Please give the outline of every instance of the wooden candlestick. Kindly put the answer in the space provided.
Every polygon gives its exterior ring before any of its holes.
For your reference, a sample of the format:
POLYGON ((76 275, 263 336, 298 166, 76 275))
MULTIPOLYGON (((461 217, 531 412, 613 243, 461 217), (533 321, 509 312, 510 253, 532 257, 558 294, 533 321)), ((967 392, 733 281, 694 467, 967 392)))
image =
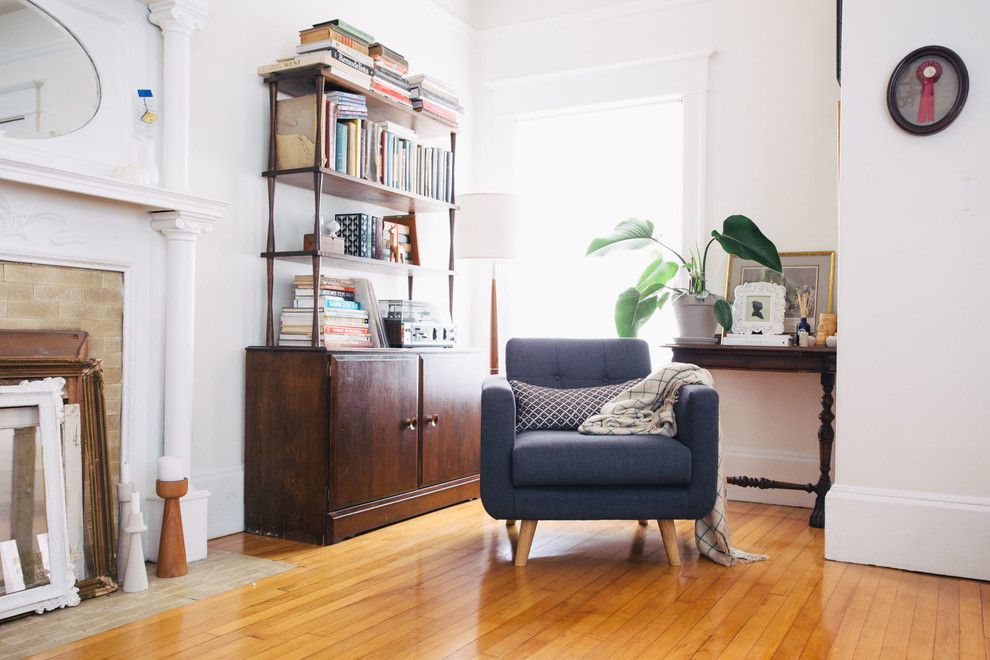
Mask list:
POLYGON ((156 481, 156 492, 158 496, 164 499, 164 504, 156 574, 160 578, 169 578, 183 576, 188 573, 188 566, 186 556, 180 505, 179 499, 188 492, 188 478, 180 481, 156 481))

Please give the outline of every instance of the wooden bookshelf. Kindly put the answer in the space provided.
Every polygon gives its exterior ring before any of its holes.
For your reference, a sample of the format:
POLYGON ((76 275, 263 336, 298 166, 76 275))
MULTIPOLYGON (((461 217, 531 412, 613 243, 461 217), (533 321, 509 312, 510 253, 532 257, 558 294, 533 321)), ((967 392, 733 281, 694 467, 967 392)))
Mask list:
POLYGON ((346 79, 333 74, 329 69, 321 65, 268 74, 265 83, 277 84, 278 92, 291 96, 299 96, 316 93, 315 77, 320 75, 324 79, 327 91, 337 90, 361 94, 365 96, 369 114, 378 120, 387 120, 411 129, 422 137, 442 137, 457 130, 457 126, 440 118, 423 113, 376 92, 362 87, 346 79))
POLYGON ((348 255, 343 255, 334 253, 306 251, 278 251, 261 253, 262 258, 269 258, 284 261, 309 264, 316 255, 321 258, 323 267, 346 269, 411 277, 418 275, 453 276, 454 270, 427 267, 413 264, 399 263, 348 255))
POLYGON ((409 213, 420 213, 441 211, 456 209, 455 205, 436 199, 405 191, 327 168, 318 168, 311 167, 283 170, 265 171, 262 176, 275 178, 281 183, 310 190, 316 185, 314 174, 318 171, 323 174, 322 181, 322 193, 328 195, 363 201, 371 204, 409 213))
MULTIPOLYGON (((328 91, 340 90, 362 94, 366 99, 369 121, 387 120, 411 129, 424 139, 447 135, 452 159, 456 165, 456 126, 443 120, 418 111, 335 75, 324 65, 274 73, 264 79, 269 91, 269 145, 268 168, 262 174, 268 185, 268 221, 266 247, 261 256, 267 262, 267 284, 266 347, 275 347, 277 331, 275 310, 273 304, 275 262, 292 262, 310 265, 314 282, 318 281, 324 267, 407 277, 409 295, 412 299, 414 277, 420 276, 446 276, 448 280, 448 307, 452 312, 454 279, 454 254, 453 240, 457 201, 448 202, 405 191, 321 166, 326 160, 321 148, 317 149, 312 167, 276 170, 275 139, 279 96, 315 95, 316 109, 323 108, 328 91), (314 204, 312 233, 319 237, 324 194, 344 198, 408 214, 414 214, 446 211, 450 230, 447 268, 397 263, 354 256, 302 250, 280 250, 276 247, 275 216, 277 183, 312 190, 314 204)), ((312 325, 313 349, 323 346, 317 306, 313 310, 312 325)), ((324 113, 317 111, 316 135, 324 135, 324 113)), ((454 174, 451 170, 450 199, 455 200, 454 174)), ((300 234, 298 246, 303 242, 300 234)))

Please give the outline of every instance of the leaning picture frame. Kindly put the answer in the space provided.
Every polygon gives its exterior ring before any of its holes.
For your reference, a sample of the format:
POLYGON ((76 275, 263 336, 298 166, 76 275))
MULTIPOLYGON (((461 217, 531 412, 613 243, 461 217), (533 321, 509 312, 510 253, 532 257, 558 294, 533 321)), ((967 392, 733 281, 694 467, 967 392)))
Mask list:
POLYGON ((784 326, 785 332, 794 333, 801 317, 798 301, 798 293, 805 291, 811 293, 808 320, 813 332, 817 330, 817 321, 820 313, 836 313, 837 301, 835 289, 837 260, 835 251, 780 252, 782 271, 777 273, 756 262, 730 255, 727 263, 725 294, 727 300, 732 304, 732 293, 738 284, 763 281, 784 285, 786 289, 784 326))
POLYGON ((58 608, 77 605, 80 601, 71 562, 67 528, 60 428, 64 417, 62 393, 65 382, 60 378, 47 378, 39 381, 25 381, 18 385, 0 386, 0 451, 9 455, 9 469, 0 476, 0 480, 8 480, 13 497, 10 502, 11 533, 0 533, 0 561, 3 579, 3 589, 0 595, 0 619, 32 611, 39 613, 58 608), (44 525, 39 522, 43 509, 44 525))
POLYGON ((752 282, 739 285, 735 288, 732 306, 733 321, 732 330, 733 334, 760 334, 767 335, 784 334, 785 286, 768 282, 752 282))

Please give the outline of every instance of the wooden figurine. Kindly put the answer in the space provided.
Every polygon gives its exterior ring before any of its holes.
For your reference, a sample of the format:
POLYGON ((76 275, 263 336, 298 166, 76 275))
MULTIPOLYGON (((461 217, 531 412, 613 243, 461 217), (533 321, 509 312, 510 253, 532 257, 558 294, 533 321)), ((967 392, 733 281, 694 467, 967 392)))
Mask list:
POLYGON ((819 316, 818 330, 815 343, 818 346, 825 346, 828 337, 836 334, 837 330, 837 314, 821 313, 819 316))
POLYGON ((399 237, 398 226, 392 225, 389 229, 389 261, 392 262, 401 263, 405 261, 399 247, 399 237))

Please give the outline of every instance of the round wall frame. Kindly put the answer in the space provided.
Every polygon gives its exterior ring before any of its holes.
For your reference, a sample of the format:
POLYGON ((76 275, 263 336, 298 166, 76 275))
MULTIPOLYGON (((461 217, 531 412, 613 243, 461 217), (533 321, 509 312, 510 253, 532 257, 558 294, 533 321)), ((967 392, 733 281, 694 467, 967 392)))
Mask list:
POLYGON ((916 135, 929 135, 943 130, 953 122, 962 110, 968 95, 969 83, 968 72, 962 60, 953 50, 940 46, 926 46, 913 51, 901 60, 891 75, 887 90, 887 107, 892 118, 903 130, 916 135))

